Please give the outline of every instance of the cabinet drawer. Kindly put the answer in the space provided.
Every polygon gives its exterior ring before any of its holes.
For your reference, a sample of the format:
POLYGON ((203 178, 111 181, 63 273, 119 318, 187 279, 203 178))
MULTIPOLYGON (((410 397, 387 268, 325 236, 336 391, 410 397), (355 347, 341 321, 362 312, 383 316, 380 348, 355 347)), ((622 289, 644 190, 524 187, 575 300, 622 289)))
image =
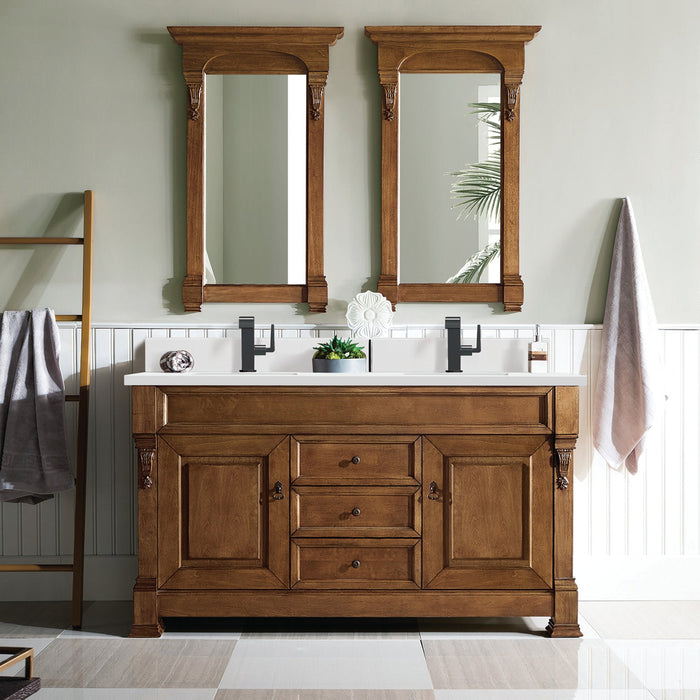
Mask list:
POLYGON ((418 484, 420 476, 420 440, 415 436, 372 436, 344 437, 340 438, 296 436, 292 439, 292 477, 295 484, 323 485, 336 483, 366 485, 380 485, 418 484))
POLYGON ((292 587, 297 588, 323 589, 338 588, 371 589, 414 589, 419 588, 420 574, 420 540, 384 539, 345 540, 333 539, 293 539, 292 544, 292 587))
POLYGON ((420 489, 414 486, 381 486, 372 488, 353 486, 294 486, 291 492, 291 529, 293 535, 310 537, 420 537, 420 489))

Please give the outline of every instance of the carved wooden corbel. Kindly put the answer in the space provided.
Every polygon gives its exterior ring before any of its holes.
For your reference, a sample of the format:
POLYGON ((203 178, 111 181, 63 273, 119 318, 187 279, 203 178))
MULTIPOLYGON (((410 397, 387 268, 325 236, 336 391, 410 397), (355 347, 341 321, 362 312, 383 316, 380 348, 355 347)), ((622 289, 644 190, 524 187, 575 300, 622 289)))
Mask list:
POLYGON ((511 121, 515 120, 515 110, 518 98, 520 86, 520 83, 505 83, 506 97, 505 116, 506 120, 511 121))
POLYGON ((319 83, 313 83, 309 82, 309 87, 311 102, 311 116, 312 120, 317 121, 321 119, 321 109, 325 86, 325 82, 319 83))
POLYGON ((153 483, 152 475, 156 449, 156 440, 154 435, 148 434, 134 435, 138 456, 138 465, 139 489, 148 489, 152 487, 153 483))
POLYGON ((198 121, 200 116, 200 107, 202 87, 202 82, 189 82, 185 84, 187 89, 189 102, 188 109, 188 117, 194 121, 198 121))
POLYGON ((573 448, 569 447, 556 447, 557 459, 557 488, 562 490, 568 488, 569 482, 568 476, 573 452, 573 448))
POLYGON ((398 84, 396 83, 385 83, 382 85, 384 94, 384 102, 383 117, 388 121, 393 121, 395 118, 395 107, 398 84))

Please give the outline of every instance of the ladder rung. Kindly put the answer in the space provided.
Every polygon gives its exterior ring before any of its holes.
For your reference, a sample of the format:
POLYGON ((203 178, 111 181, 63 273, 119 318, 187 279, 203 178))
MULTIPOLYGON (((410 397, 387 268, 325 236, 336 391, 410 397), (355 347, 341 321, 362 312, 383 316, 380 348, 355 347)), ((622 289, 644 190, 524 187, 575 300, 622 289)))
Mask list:
POLYGON ((80 398, 81 397, 77 394, 66 394, 65 397, 65 401, 68 402, 78 402, 80 398))
POLYGON ((55 318, 57 322, 78 321, 82 321, 82 314, 78 314, 76 315, 56 315, 55 318))
POLYGON ((84 245, 84 238, 72 237, 0 237, 0 244, 21 245, 84 245))
POLYGON ((5 565, 0 565, 0 572, 29 572, 33 571, 56 572, 68 572, 73 571, 73 564, 7 564, 5 565))

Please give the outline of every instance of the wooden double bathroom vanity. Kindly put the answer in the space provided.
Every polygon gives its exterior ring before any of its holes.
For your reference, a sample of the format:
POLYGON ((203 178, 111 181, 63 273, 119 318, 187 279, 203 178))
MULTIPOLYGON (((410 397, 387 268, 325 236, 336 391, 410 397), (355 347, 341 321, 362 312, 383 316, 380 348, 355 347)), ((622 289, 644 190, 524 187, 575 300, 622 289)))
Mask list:
POLYGON ((381 384, 382 378, 331 378, 306 384, 303 377, 281 385, 265 375, 224 383, 145 372, 127 377, 133 392, 133 431, 138 454, 138 576, 134 589, 134 637, 160 636, 164 618, 201 616, 388 617, 550 616, 547 632, 556 637, 578 637, 577 590, 572 570, 572 455, 578 431, 578 376, 523 375, 524 386, 504 376, 491 383, 482 376, 476 384, 439 377, 430 385, 381 384))

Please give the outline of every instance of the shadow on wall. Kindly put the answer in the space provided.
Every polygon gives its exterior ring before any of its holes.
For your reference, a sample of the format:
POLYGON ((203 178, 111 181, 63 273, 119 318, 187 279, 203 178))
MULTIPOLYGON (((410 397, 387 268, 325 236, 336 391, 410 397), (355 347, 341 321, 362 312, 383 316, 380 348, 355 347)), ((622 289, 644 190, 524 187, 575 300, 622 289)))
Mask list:
POLYGON ((622 199, 613 200, 610 216, 602 240, 594 273, 592 278, 585 318, 585 323, 591 323, 598 324, 603 322, 609 276, 616 231, 622 205, 622 199))
MULTIPOLYGON (((84 197, 82 192, 60 195, 45 194, 33 196, 15 217, 16 222, 8 234, 20 237, 69 237, 76 236, 76 229, 81 229, 77 236, 82 236, 83 205, 84 197), (34 224, 37 219, 46 221, 46 223, 34 224), (28 230, 30 225, 34 230, 28 230)), ((13 245, 11 251, 32 250, 31 255, 23 268, 13 289, 3 289, 3 297, 8 300, 0 307, 5 310, 20 310, 35 305, 31 300, 41 298, 67 250, 65 246, 19 246, 13 245)), ((6 246, 0 246, 7 255, 11 255, 10 248, 6 246)), ((80 292, 80 277, 77 278, 78 300, 80 292)), ((7 269, 15 269, 15 263, 11 263, 7 269)))
POLYGON ((186 143, 187 125, 186 90, 182 74, 181 49, 172 39, 165 26, 161 31, 144 30, 135 33, 135 39, 151 51, 155 50, 157 61, 156 67, 164 88, 163 99, 167 102, 169 120, 166 126, 169 132, 170 149, 171 159, 165 169, 169 171, 172 193, 172 210, 171 214, 173 242, 172 248, 173 277, 168 279, 164 285, 162 293, 164 306, 170 314, 185 314, 182 300, 181 287, 186 271, 186 143))

